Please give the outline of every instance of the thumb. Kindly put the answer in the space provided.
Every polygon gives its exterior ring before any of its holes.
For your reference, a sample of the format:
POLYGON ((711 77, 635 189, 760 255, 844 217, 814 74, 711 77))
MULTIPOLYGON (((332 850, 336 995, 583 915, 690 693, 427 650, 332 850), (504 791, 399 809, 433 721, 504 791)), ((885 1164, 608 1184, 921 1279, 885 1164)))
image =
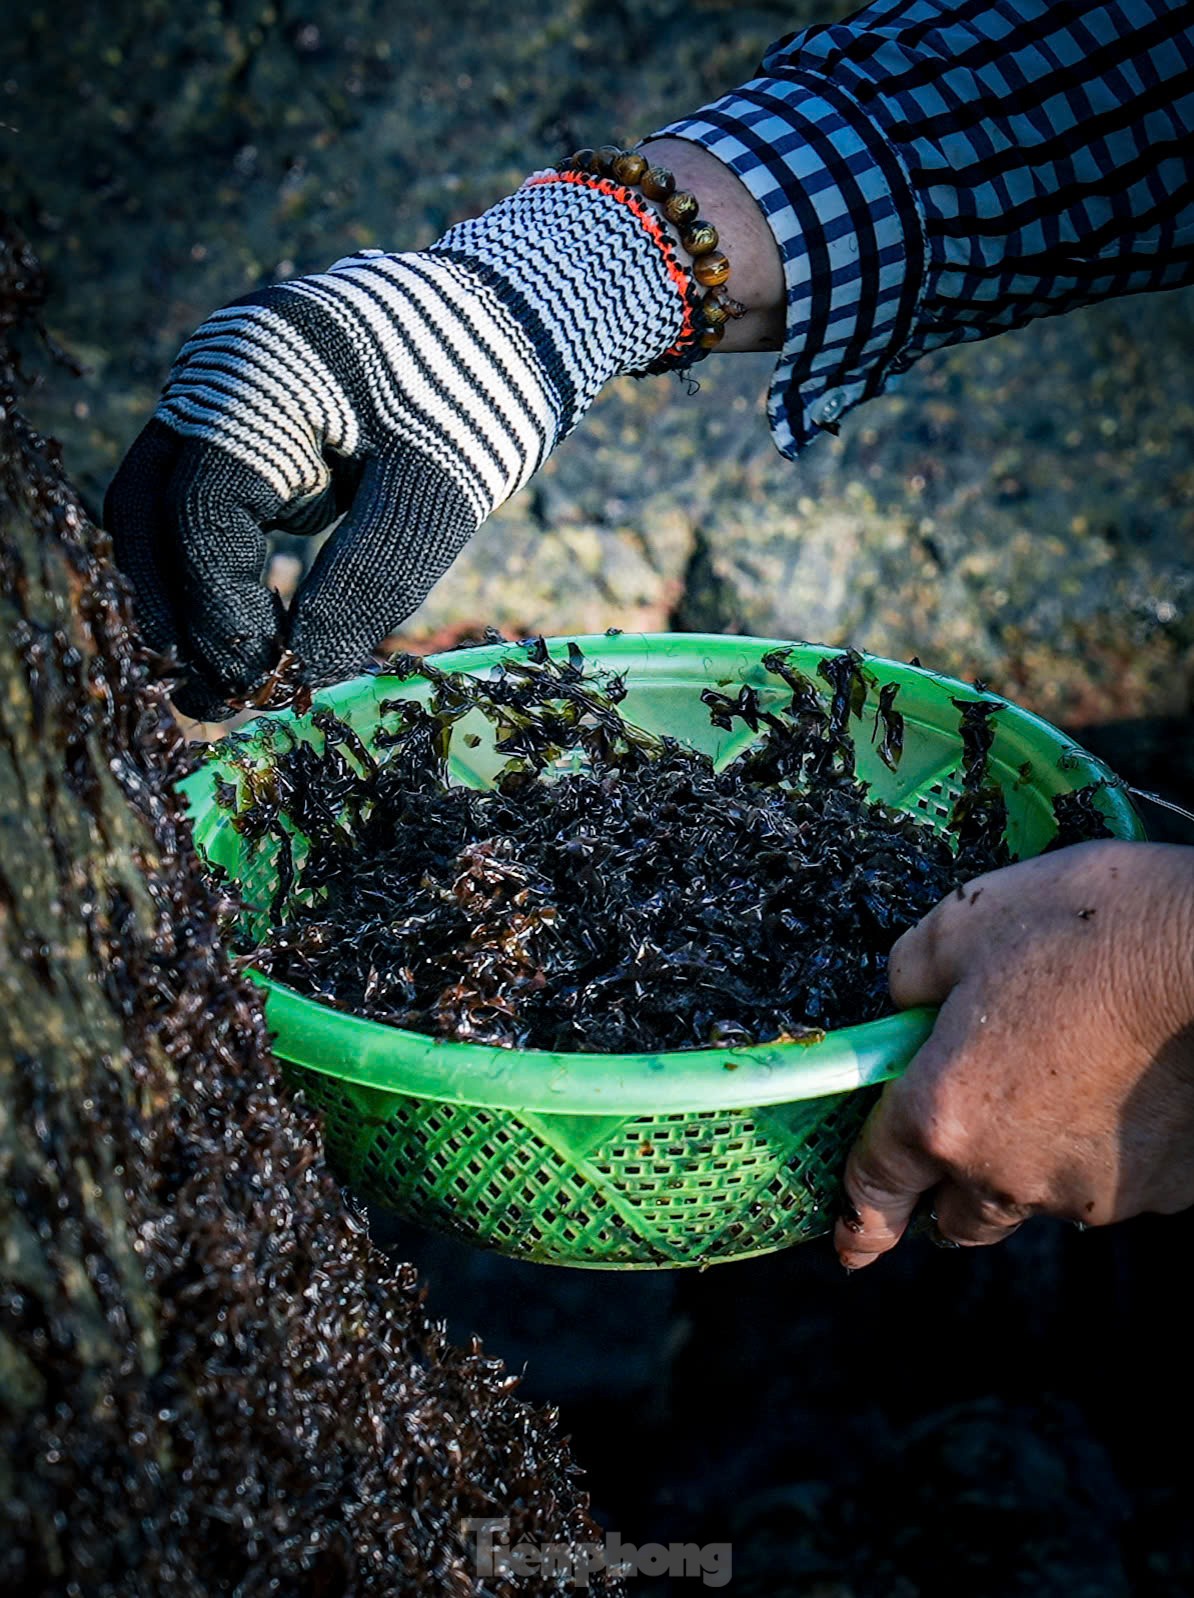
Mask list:
POLYGON ((452 474, 405 443, 368 460, 351 509, 325 544, 295 598, 291 610, 290 647, 302 660, 309 681, 319 685, 361 672, 372 650, 415 610, 474 533, 481 519, 474 505, 452 474))
POLYGON ((889 986, 893 1002, 901 1009, 922 1005, 942 1006, 931 1034, 900 1079, 889 1082, 849 1155, 844 1176, 845 1209, 835 1228, 835 1245, 843 1265, 856 1269, 895 1246, 906 1229, 921 1196, 939 1185, 948 1173, 946 1164, 929 1152, 932 1123, 931 1098, 925 1090, 965 1052, 967 1032, 964 980, 976 948, 992 935, 987 908, 997 895, 990 882, 1004 873, 990 873, 953 892, 896 941, 889 958, 889 986), (975 909, 985 892, 982 910, 975 909))
POLYGON ((853 1270, 871 1263, 877 1256, 892 1249, 904 1233, 921 1196, 938 1185, 944 1172, 942 1166, 915 1144, 904 1106, 904 1082, 889 1082, 850 1153, 844 1176, 845 1205, 835 1229, 834 1243, 842 1264, 853 1270))
POLYGON ((969 902, 963 890, 963 899, 955 892, 940 902, 897 940, 889 953, 888 976, 891 997, 898 1008, 943 1004, 958 981, 962 962, 966 928, 959 926, 959 914, 969 902))
MULTIPOLYGON (((834 1243, 842 1263, 850 1269, 860 1268, 894 1247, 902 1236, 922 1195, 940 1184, 944 1168, 924 1151, 911 1101, 918 1064, 921 1068, 940 1042, 941 1020, 904 1077, 888 1083, 851 1151, 844 1175, 844 1212, 835 1225, 834 1243)), ((952 893, 898 939, 889 955, 889 988, 898 1008, 943 1004, 958 981, 959 940, 954 926, 959 899, 952 893)))

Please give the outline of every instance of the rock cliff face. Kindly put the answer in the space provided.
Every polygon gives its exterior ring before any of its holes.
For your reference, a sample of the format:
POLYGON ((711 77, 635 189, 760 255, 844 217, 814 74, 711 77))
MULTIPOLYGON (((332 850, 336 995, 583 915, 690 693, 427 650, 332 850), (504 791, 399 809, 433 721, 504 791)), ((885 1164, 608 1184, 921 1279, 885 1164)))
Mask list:
MULTIPOLYGON (((172 789, 182 741, 134 632, 125 589, 47 446, 17 412, 17 382, 6 343, 0 347, 0 1237, 0 1576, 10 1592, 124 1598, 166 1594, 489 1594, 461 1521, 498 1515, 537 1543, 591 1540, 595 1532, 553 1417, 521 1403, 500 1360, 450 1346, 428 1314, 412 1267, 392 1268, 373 1250, 324 1165, 312 1117, 280 1095, 257 994, 224 955, 179 800, 172 789)), ((0 340, 40 297, 37 264, 18 238, 0 235, 0 340)), ((536 1592, 568 1592, 563 1574, 533 1581, 536 1592)))
MULTIPOLYGON (((1104 306, 920 364, 898 393, 870 404, 793 466, 773 454, 760 407, 768 359, 719 356, 700 367, 701 393, 689 399, 675 379, 616 384, 534 484, 491 522, 404 632, 424 644, 488 621, 519 629, 700 626, 849 643, 973 675, 1066 723, 1185 712, 1194 637, 1194 317, 1190 292, 1104 306)), ((147 411, 179 341, 208 310, 274 276, 320 268, 353 246, 415 247, 516 184, 526 171, 576 145, 641 134, 747 77, 772 36, 853 9, 839 0, 736 6, 725 0, 471 4, 416 6, 405 0, 192 3, 30 6, 6 32, 0 119, 9 125, 8 203, 35 221, 57 284, 53 325, 90 366, 82 384, 54 379, 38 400, 38 416, 67 440, 68 461, 92 505, 147 411)))

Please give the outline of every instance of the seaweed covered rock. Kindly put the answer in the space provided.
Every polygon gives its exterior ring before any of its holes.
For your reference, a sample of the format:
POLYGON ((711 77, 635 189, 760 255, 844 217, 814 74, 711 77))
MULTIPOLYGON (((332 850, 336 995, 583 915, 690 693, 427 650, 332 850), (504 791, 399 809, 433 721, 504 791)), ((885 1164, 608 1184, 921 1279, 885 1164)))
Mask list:
MULTIPOLYGON (((462 1520, 508 1516, 512 1541, 572 1543, 596 1534, 553 1415, 522 1403, 500 1361, 447 1343, 411 1270, 387 1268, 340 1200, 308 1116, 279 1096, 258 1000, 228 964, 214 931, 216 902, 200 876, 172 781, 184 754, 153 662, 137 647, 126 591, 59 469, 55 453, 17 414, 13 361, 0 361, 0 1027, 0 1224, 6 1244, 0 1272, 0 1578, 20 1594, 486 1594, 513 1590, 508 1580, 478 1577, 462 1520)), ((9 232, 0 245, 0 328, 6 337, 35 311, 42 290, 36 261, 9 232)), ((518 1583, 518 1592, 567 1590, 564 1567, 518 1583)))

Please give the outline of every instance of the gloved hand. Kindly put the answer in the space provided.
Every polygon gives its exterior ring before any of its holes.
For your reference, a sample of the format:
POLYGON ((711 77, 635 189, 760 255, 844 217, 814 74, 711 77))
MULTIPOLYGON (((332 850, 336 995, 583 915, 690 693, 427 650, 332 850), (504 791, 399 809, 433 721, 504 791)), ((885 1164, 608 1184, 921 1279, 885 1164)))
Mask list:
POLYGON ((545 172, 480 217, 455 226, 425 253, 393 255, 368 250, 337 262, 327 273, 270 286, 213 315, 183 346, 154 415, 116 474, 104 508, 118 563, 132 581, 144 636, 156 650, 175 649, 187 672, 174 695, 188 714, 213 718, 264 680, 288 645, 317 685, 361 670, 370 650, 414 610, 486 516, 529 478, 613 375, 641 370, 671 351, 685 323, 685 286, 657 236, 636 211, 610 194, 545 172), (346 511, 286 613, 263 583, 267 529, 316 534, 346 511))

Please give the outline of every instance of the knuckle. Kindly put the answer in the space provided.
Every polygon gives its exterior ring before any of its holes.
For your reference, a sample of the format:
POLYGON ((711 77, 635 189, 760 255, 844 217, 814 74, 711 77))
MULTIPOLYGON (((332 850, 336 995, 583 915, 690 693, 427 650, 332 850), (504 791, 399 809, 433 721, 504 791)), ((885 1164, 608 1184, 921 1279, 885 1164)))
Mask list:
POLYGON ((985 1227, 1010 1227, 1018 1224, 1032 1214, 1033 1207, 1017 1200, 1010 1194, 1004 1192, 978 1193, 975 1199, 975 1213, 980 1224, 985 1227))
POLYGON ((948 1244, 959 1246, 981 1246, 996 1243, 1009 1236, 1038 1209, 1036 1205, 1019 1200, 1009 1191, 970 1182, 954 1185, 934 1213, 938 1231, 948 1244))
POLYGON ((972 1135, 964 1119, 942 1103, 928 1110, 918 1130, 918 1140, 925 1153, 935 1162, 948 1169, 956 1169, 966 1163, 972 1140, 972 1135))
POLYGON ((866 1212, 866 1221, 842 1229, 850 1239, 848 1247, 852 1250, 868 1251, 889 1246, 899 1234, 899 1228, 893 1227, 888 1216, 893 1200, 893 1181, 879 1168, 860 1166, 847 1173, 846 1190, 850 1200, 857 1210, 866 1212))
POLYGON ((929 1157, 952 1173, 984 1172, 990 1151, 984 1129, 988 1123, 981 1104, 976 1102, 975 1079, 980 1061, 974 1061, 967 1041, 933 1062, 933 1068, 915 1083, 914 1091, 905 1107, 906 1132, 929 1157))
POLYGON ((851 1165, 847 1173, 846 1184, 851 1198, 856 1206, 860 1205, 869 1209, 879 1208, 889 1200, 892 1184, 891 1178, 880 1163, 860 1161, 851 1165))

